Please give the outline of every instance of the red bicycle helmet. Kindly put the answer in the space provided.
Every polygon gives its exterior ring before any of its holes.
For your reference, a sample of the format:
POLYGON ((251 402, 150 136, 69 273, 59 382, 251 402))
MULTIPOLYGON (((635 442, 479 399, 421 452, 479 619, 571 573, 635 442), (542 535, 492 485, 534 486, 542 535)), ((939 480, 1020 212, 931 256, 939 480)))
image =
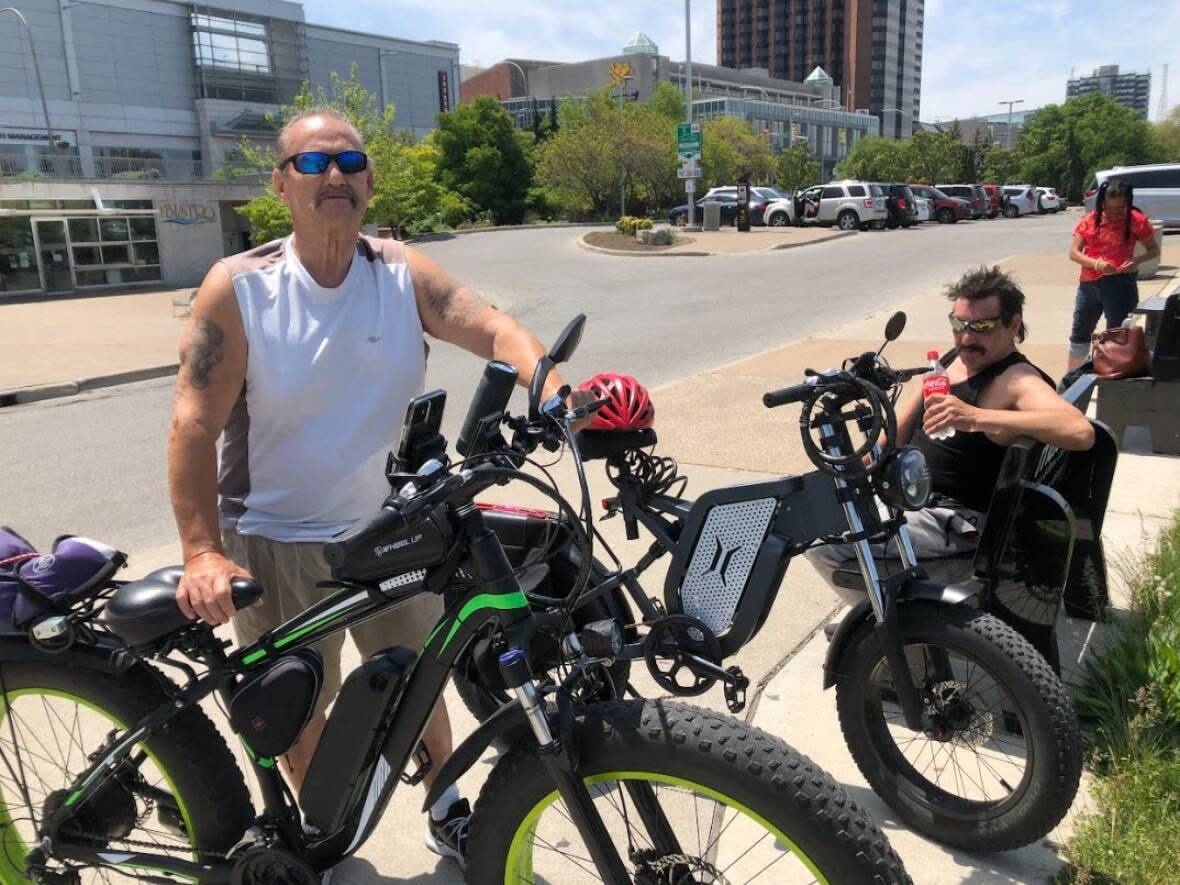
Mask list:
POLYGON ((579 389, 590 391, 596 400, 608 400, 606 404, 599 409, 591 423, 586 429, 598 431, 636 431, 653 427, 654 407, 646 388, 633 377, 607 372, 598 374, 579 385, 579 389))

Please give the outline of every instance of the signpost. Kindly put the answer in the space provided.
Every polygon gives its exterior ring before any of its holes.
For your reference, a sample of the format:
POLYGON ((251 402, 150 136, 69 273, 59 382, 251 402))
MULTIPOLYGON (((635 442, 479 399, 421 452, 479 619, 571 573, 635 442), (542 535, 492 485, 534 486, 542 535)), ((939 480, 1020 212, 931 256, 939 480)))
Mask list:
POLYGON ((678 178, 685 181, 685 189, 689 206, 689 225, 693 224, 694 206, 695 180, 701 177, 701 170, 699 163, 702 148, 701 127, 699 122, 677 124, 677 151, 682 163, 677 173, 678 178))

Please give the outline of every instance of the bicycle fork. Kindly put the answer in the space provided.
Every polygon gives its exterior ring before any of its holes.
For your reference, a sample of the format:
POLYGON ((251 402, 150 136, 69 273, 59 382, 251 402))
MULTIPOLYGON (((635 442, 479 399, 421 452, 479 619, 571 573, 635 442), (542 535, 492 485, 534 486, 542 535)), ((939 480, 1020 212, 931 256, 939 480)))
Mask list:
POLYGON ((554 737, 530 672, 525 654, 519 649, 512 649, 500 656, 499 663, 506 683, 523 709, 538 745, 538 754, 555 783, 572 820, 584 841, 599 872, 607 885, 630 885, 631 879, 581 777, 572 762, 567 749, 554 737))

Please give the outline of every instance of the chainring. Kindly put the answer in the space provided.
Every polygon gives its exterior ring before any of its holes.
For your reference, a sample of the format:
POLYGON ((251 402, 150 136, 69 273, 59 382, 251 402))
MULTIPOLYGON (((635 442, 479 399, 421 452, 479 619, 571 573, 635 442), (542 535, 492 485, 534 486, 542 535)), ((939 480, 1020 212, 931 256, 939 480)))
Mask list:
POLYGON ((321 877, 315 873, 309 865, 294 855, 276 848, 258 847, 246 852, 237 859, 231 874, 231 885, 320 885, 321 877))
POLYGON ((691 655, 720 666, 722 656, 719 641, 709 627, 699 620, 688 615, 678 614, 664 617, 654 622, 646 638, 644 648, 645 661, 650 675, 662 689, 678 696, 694 696, 702 694, 715 684, 716 677, 695 673, 685 655, 691 655), (686 673, 688 680, 680 681, 686 673))

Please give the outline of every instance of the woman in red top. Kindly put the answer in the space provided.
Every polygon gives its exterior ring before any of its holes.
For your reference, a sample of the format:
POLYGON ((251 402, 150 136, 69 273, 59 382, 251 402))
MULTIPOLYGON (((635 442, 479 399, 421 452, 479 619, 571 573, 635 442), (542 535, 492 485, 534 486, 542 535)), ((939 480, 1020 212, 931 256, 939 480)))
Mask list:
POLYGON ((1151 223, 1140 210, 1133 208, 1133 191, 1130 182, 1118 178, 1106 180, 1099 188, 1094 211, 1087 213, 1074 229, 1069 258, 1082 267, 1076 298, 1070 340, 1068 368, 1072 370, 1083 363, 1089 355, 1091 337, 1101 315, 1105 314, 1107 328, 1120 326, 1138 302, 1137 277, 1138 266, 1159 255, 1151 223), (1146 253, 1134 258, 1135 243, 1145 242, 1146 253))

